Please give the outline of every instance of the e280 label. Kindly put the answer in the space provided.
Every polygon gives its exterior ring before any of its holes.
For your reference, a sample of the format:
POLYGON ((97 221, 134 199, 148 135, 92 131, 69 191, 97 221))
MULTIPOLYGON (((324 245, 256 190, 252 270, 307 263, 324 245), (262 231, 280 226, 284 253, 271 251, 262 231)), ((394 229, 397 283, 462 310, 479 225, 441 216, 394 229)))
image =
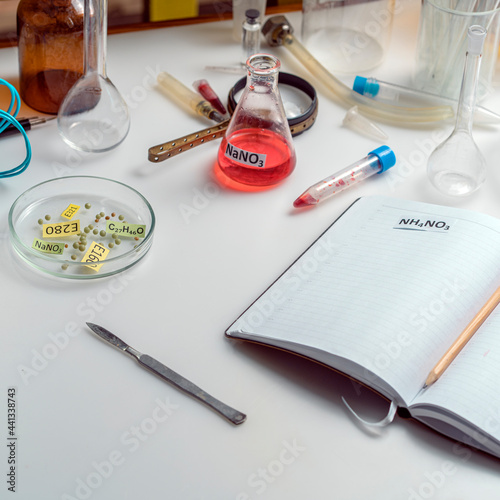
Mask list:
POLYGON ((43 238, 48 238, 73 235, 80 232, 80 220, 76 220, 71 222, 64 222, 49 224, 43 224, 43 238))

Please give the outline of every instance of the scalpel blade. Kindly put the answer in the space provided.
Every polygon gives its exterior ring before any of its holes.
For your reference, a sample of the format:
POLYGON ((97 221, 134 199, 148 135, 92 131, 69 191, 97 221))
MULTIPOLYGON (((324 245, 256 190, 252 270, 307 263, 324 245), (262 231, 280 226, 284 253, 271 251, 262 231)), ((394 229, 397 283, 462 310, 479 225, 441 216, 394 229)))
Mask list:
POLYGON ((91 323, 86 323, 92 330, 95 333, 100 337, 121 350, 126 351, 129 346, 119 338, 112 333, 108 330, 98 325, 91 323))
POLYGON ((164 380, 177 387, 205 404, 236 425, 243 423, 246 419, 246 415, 232 408, 213 397, 191 382, 153 358, 137 351, 131 347, 115 335, 99 325, 87 322, 88 327, 101 338, 111 344, 123 351, 135 357, 140 364, 160 377, 164 380))

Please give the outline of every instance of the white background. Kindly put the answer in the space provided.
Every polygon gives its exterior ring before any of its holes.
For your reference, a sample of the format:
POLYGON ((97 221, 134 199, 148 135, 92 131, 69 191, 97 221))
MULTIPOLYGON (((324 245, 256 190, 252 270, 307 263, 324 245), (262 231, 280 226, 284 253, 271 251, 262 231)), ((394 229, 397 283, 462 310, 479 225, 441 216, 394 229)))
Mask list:
MULTIPOLYGON (((229 65, 239 60, 240 50, 231 37, 231 21, 110 36, 108 40, 108 74, 130 104, 131 130, 123 145, 105 155, 80 154, 68 148, 58 136, 55 121, 29 132, 34 158, 25 174, 0 182, 0 252, 2 323, 0 330, 0 498, 49 500, 66 498, 117 499, 241 500, 246 498, 289 499, 496 499, 500 486, 497 459, 468 450, 410 420, 397 419, 377 437, 361 430, 340 401, 343 395, 364 418, 376 421, 386 413, 387 403, 338 374, 297 357, 263 347, 228 341, 223 334, 228 325, 359 195, 380 194, 463 207, 499 216, 498 128, 475 130, 475 138, 489 164, 488 181, 474 196, 460 200, 443 197, 429 185, 425 170, 427 156, 454 124, 448 122, 418 129, 381 124, 399 161, 392 170, 305 212, 293 211, 292 202, 307 186, 366 155, 379 144, 341 126, 346 109, 337 104, 289 52, 282 48, 267 49, 279 57, 285 71, 300 75, 318 88, 320 108, 314 127, 294 140, 298 161, 295 173, 278 188, 255 194, 220 189, 211 174, 219 143, 213 142, 159 164, 147 162, 148 147, 209 126, 208 122, 170 101, 153 86, 156 73, 165 69, 187 85, 205 76, 223 99, 239 75, 204 71, 205 65, 229 65), (22 192, 41 181, 64 175, 98 175, 125 182, 142 193, 153 206, 157 219, 155 239, 149 254, 135 267, 112 278, 84 282, 51 278, 34 270, 12 255, 7 220, 9 207, 22 192), (97 339, 85 326, 86 320, 104 325, 140 351, 151 355, 249 416, 246 423, 236 427, 143 369, 131 359, 97 339), (7 389, 17 387, 17 493, 9 495, 7 480, 7 389)), ((413 0, 400 3, 387 60, 369 75, 406 85, 411 83, 420 1, 413 0)), ((7 170, 22 160, 22 141, 13 138, 0 140, 0 167, 7 170)), ((17 84, 17 49, 0 50, 0 76, 17 84)), ((300 12, 287 16, 300 34, 300 12)), ((500 109, 495 94, 486 103, 498 113, 500 109)))

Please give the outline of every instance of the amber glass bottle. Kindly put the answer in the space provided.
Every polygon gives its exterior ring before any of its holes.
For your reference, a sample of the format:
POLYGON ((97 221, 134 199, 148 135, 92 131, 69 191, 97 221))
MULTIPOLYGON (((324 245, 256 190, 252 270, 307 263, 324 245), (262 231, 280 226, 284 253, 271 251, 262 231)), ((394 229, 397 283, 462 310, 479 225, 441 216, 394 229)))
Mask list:
POLYGON ((20 93, 23 100, 27 105, 39 111, 50 114, 56 114, 66 94, 83 72, 83 44, 84 0, 20 0, 17 12, 17 26, 19 57, 20 85, 20 93))

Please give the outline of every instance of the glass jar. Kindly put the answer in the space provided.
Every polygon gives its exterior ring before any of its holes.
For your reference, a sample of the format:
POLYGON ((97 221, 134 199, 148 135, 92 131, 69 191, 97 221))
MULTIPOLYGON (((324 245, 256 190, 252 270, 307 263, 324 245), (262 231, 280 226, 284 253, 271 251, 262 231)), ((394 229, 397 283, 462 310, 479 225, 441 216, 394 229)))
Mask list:
POLYGON ((83 0, 20 0, 17 12, 17 27, 19 56, 20 96, 29 107, 44 113, 56 114, 62 101, 72 86, 83 75, 83 43, 84 9, 83 0))

